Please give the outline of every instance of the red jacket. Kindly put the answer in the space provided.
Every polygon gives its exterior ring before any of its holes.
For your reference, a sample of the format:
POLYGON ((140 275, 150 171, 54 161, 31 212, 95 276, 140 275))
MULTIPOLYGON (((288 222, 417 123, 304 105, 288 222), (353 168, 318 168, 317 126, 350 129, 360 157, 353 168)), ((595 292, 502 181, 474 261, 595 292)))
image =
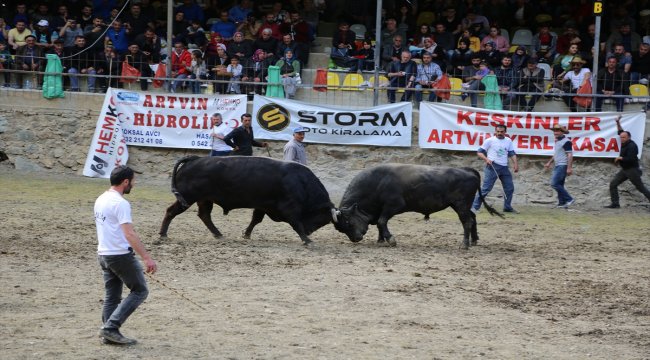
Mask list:
POLYGON ((191 55, 189 51, 183 50, 180 56, 174 51, 172 51, 172 71, 174 71, 178 74, 190 74, 190 71, 185 68, 191 66, 191 55))

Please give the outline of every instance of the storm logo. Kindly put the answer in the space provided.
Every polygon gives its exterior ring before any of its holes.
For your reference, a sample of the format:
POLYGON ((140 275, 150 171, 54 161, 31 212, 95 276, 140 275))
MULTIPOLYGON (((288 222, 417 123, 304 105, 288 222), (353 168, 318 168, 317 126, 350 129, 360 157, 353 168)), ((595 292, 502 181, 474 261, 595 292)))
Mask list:
POLYGON ((283 107, 277 104, 273 103, 262 106, 259 110, 257 114, 257 121, 260 126, 265 130, 275 132, 279 132, 283 130, 289 126, 290 122, 290 115, 288 111, 283 107))

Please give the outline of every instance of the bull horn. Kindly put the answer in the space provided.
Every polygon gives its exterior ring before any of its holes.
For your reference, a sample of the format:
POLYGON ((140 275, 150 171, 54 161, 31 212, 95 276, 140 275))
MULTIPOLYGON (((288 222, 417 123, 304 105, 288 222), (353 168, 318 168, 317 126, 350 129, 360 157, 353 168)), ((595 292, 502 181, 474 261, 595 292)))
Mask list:
POLYGON ((336 208, 331 208, 331 212, 332 218, 334 223, 337 223, 338 220, 337 217, 340 213, 336 208))

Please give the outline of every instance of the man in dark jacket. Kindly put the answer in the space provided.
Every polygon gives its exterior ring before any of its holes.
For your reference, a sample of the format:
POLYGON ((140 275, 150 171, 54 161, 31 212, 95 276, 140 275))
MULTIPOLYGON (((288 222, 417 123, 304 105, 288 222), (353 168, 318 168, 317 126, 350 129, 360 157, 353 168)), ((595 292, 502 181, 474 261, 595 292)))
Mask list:
MULTIPOLYGON (((390 80, 390 88, 406 88, 405 92, 400 101, 411 101, 412 91, 408 90, 414 87, 417 70, 416 63, 411 60, 411 52, 405 49, 401 54, 401 59, 390 63, 389 69, 387 75, 390 80)), ((394 103, 396 96, 396 89, 389 89, 387 92, 388 99, 390 103, 394 103)))
POLYGON ((88 89, 89 92, 95 92, 96 73, 95 66, 95 54, 86 45, 86 40, 84 36, 78 35, 75 39, 74 46, 63 49, 66 57, 64 61, 66 65, 67 71, 70 76, 71 91, 80 91, 79 80, 78 74, 84 74, 89 75, 87 79, 88 89))
POLYGON ((139 45, 135 43, 131 43, 128 48, 128 52, 123 60, 128 61, 128 63, 140 71, 140 86, 142 91, 148 91, 148 78, 152 76, 152 71, 149 65, 149 57, 145 54, 139 49, 139 45))
POLYGON ((617 57, 609 57, 606 63, 606 67, 598 71, 597 80, 597 94, 605 95, 605 97, 596 97, 595 102, 595 112, 601 112, 604 99, 611 98, 615 101, 617 112, 623 112, 624 104, 624 97, 613 97, 613 95, 624 95, 624 84, 627 84, 627 77, 622 70, 617 69, 617 57))
POLYGON ((613 209, 620 208, 618 186, 625 181, 629 179, 636 188, 650 201, 650 191, 644 185, 641 179, 642 172, 639 166, 638 155, 638 148, 635 142, 631 138, 630 132, 624 130, 620 124, 620 114, 616 120, 618 131, 621 141, 621 148, 620 155, 614 160, 615 164, 620 165, 621 169, 610 182, 610 193, 611 203, 604 207, 613 209))
POLYGON ((266 147, 269 145, 265 142, 259 142, 254 139, 253 129, 251 128, 252 114, 246 113, 241 116, 241 126, 237 127, 227 135, 223 139, 225 143, 233 148, 232 155, 237 155, 252 156, 253 152, 252 147, 266 147))

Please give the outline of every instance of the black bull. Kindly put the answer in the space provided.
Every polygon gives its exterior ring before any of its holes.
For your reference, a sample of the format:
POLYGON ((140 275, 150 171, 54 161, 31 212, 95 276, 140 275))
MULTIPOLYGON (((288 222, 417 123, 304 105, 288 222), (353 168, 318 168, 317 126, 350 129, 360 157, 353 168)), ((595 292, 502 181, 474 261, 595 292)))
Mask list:
POLYGON ((167 209, 159 234, 165 238, 172 219, 190 207, 193 203, 197 203, 199 217, 216 238, 223 236, 211 220, 211 212, 214 204, 220 205, 226 216, 230 210, 240 208, 250 208, 254 209, 251 221, 243 234, 245 238, 250 238, 253 228, 262 221, 265 215, 277 222, 286 222, 296 231, 305 245, 311 242, 308 235, 332 221, 335 210, 328 193, 323 185, 310 169, 298 163, 281 161, 268 158, 245 156, 215 157, 203 157, 191 156, 180 159, 175 165, 172 176, 172 191, 178 200, 167 209))
POLYGON ((418 212, 424 214, 427 220, 430 214, 450 207, 455 210, 464 228, 463 246, 466 250, 470 246, 469 239, 471 234, 472 245, 477 244, 478 238, 475 214, 470 209, 477 191, 489 214, 503 216, 488 205, 480 191, 480 175, 476 170, 469 168, 436 168, 422 165, 386 164, 362 171, 350 183, 344 194, 337 214, 338 220, 335 224, 336 229, 344 233, 354 242, 361 241, 367 230, 369 224, 376 224, 379 232, 379 243, 386 241, 393 247, 397 242, 388 230, 387 223, 393 216, 406 212, 418 212))

